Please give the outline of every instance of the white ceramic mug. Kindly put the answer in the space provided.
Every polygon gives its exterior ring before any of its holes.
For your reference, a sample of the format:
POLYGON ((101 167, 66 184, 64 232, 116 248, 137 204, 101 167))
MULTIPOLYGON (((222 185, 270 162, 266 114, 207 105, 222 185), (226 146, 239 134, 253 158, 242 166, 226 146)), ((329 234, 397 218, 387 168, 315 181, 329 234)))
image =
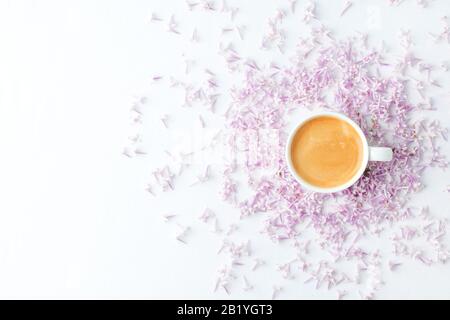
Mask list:
POLYGON ((363 174, 367 166, 369 161, 391 161, 393 156, 392 149, 384 147, 369 147, 367 140, 362 130, 355 122, 343 114, 332 112, 319 112, 321 113, 316 113, 302 120, 294 129, 291 133, 288 139, 286 149, 286 157, 289 169, 292 174, 295 178, 302 186, 311 191, 323 193, 331 193, 341 191, 353 185, 363 174), (293 139, 298 130, 308 121, 321 116, 329 116, 337 118, 344 121, 353 127, 356 131, 361 139, 363 147, 363 159, 360 167, 356 174, 346 183, 336 187, 328 188, 323 188, 312 185, 299 176, 293 166, 291 156, 291 147, 293 139))

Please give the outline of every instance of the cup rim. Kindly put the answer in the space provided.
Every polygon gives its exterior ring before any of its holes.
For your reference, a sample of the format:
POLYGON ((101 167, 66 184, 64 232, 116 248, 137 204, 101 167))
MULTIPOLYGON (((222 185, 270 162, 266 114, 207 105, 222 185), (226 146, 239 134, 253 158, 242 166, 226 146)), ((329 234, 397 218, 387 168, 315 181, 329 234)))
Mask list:
POLYGON ((320 193, 332 193, 341 191, 347 189, 359 180, 367 167, 369 158, 369 146, 365 135, 360 127, 352 119, 341 113, 330 111, 325 111, 321 112, 315 112, 306 117, 296 125, 289 135, 286 145, 286 158, 289 170, 296 180, 299 183, 308 190, 320 193), (315 186, 302 179, 297 173, 292 163, 291 154, 291 148, 293 139, 298 130, 307 122, 311 120, 323 116, 329 116, 337 118, 346 122, 352 126, 355 129, 362 141, 363 147, 363 157, 361 165, 356 174, 348 181, 342 185, 330 188, 324 188, 315 186))

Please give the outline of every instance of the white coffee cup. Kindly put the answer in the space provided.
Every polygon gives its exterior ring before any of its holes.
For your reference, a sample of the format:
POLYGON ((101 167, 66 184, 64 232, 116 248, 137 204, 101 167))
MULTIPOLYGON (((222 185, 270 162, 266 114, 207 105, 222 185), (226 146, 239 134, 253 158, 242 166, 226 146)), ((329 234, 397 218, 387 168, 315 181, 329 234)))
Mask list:
POLYGON ((369 161, 391 161, 393 157, 392 149, 385 147, 370 147, 364 134, 360 127, 352 120, 346 116, 342 114, 334 112, 319 112, 321 113, 316 113, 303 119, 294 129, 289 136, 286 147, 286 156, 288 167, 291 173, 300 184, 305 188, 311 191, 323 193, 329 193, 338 192, 350 187, 362 176, 367 166, 369 161), (330 188, 324 188, 312 185, 303 179, 298 174, 294 168, 291 156, 291 148, 293 139, 299 129, 307 122, 315 118, 322 117, 324 116, 330 116, 344 121, 350 125, 355 129, 362 141, 363 149, 362 163, 356 174, 348 181, 344 184, 330 188))

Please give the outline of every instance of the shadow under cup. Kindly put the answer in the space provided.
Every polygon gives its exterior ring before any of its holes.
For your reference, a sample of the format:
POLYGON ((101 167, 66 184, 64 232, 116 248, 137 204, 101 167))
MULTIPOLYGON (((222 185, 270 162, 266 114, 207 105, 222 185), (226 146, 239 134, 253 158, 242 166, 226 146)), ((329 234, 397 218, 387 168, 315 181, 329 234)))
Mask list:
POLYGON ((290 145, 289 155, 292 167, 296 174, 306 183, 316 188, 327 189, 338 188, 348 183, 359 173, 364 161, 364 143, 360 133, 347 121, 336 116, 328 115, 323 115, 311 118, 303 123, 294 133, 290 145))

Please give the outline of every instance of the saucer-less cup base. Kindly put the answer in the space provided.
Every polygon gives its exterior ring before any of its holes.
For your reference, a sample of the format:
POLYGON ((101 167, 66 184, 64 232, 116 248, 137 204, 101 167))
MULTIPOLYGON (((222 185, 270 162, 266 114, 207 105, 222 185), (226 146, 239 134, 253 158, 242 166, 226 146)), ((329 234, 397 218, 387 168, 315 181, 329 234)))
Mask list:
POLYGON ((368 164, 368 161, 391 161, 393 156, 392 150, 390 148, 382 147, 369 147, 365 135, 357 124, 346 116, 342 114, 333 112, 323 112, 319 113, 316 113, 302 120, 294 129, 289 136, 286 147, 286 156, 288 167, 291 173, 300 184, 305 188, 311 191, 323 193, 332 193, 341 191, 353 185, 363 174, 368 164), (293 165, 291 155, 292 143, 297 132, 305 123, 316 118, 323 117, 325 116, 334 117, 344 121, 352 126, 358 134, 362 142, 362 160, 359 169, 354 176, 345 183, 336 187, 324 188, 313 185, 304 180, 296 171, 293 165))

